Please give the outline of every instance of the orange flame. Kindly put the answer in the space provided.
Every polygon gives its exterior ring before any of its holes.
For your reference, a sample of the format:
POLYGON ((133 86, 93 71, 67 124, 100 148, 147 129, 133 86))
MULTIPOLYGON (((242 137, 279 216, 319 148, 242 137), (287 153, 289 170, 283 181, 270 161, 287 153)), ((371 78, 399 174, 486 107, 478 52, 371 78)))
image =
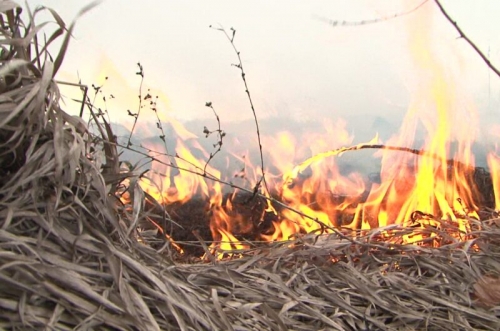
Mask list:
MULTIPOLYGON (((473 181, 474 159, 471 148, 475 135, 476 116, 474 107, 460 97, 463 93, 433 50, 432 13, 424 11, 416 16, 409 37, 411 52, 417 71, 421 74, 416 81, 409 108, 399 133, 382 146, 377 135, 371 142, 348 147, 353 141, 344 121, 325 124, 325 134, 307 132, 303 135, 280 132, 262 138, 264 147, 270 149, 266 154, 267 166, 265 170, 269 191, 255 186, 261 180, 262 170, 251 162, 250 158, 233 155, 227 165, 238 163, 240 167, 233 179, 211 166, 204 165, 209 156, 188 131, 177 124, 176 130, 182 134, 176 145, 176 165, 180 168, 174 172, 173 167, 153 165, 156 175, 151 175, 151 182, 143 182, 144 189, 165 204, 184 203, 196 195, 206 199, 209 222, 213 242, 209 249, 219 258, 224 257, 227 251, 248 249, 249 245, 243 240, 250 234, 267 241, 289 240, 303 233, 332 233, 336 227, 351 230, 383 228, 393 224, 416 229, 403 237, 405 243, 413 244, 424 240, 423 228, 440 228, 451 223, 458 228, 456 239, 469 231, 468 217, 478 218, 479 194, 473 181), (351 169, 343 163, 345 154, 369 148, 379 148, 380 165, 377 178, 372 178, 361 170, 351 169), (261 209, 252 209, 252 215, 242 212, 240 206, 250 206, 257 196, 267 198, 261 209), (224 182, 237 181, 242 187, 224 193, 220 181, 224 176, 224 182), (236 204, 236 197, 247 194, 247 199, 240 204, 236 204), (272 217, 269 222, 264 219, 269 213, 272 217), (208 180, 204 170, 215 180, 208 180), (160 183, 157 188, 152 182, 160 183)), ((488 157, 494 188, 496 209, 500 211, 500 156, 492 153, 488 157)), ((390 240, 390 232, 383 230, 381 234, 390 240)), ((165 163, 170 163, 169 158, 164 158, 165 163)), ((430 233, 431 242, 435 235, 430 233)))

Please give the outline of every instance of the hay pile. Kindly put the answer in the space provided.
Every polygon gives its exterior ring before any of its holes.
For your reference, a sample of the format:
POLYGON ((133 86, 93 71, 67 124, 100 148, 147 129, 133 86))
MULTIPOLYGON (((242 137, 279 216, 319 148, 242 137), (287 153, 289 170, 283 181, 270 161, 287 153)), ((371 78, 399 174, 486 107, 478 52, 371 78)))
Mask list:
MULTIPOLYGON (((90 134, 85 123, 61 110, 58 86, 53 79, 62 62, 73 25, 67 28, 54 11, 50 11, 59 27, 45 42, 50 43, 60 35, 64 36, 61 52, 53 59, 37 37, 43 25, 35 25, 36 11, 29 14, 30 20, 26 26, 19 17, 19 7, 11 1, 1 1, 2 22, 0 84, 0 322, 1 330, 370 330, 500 330, 500 240, 499 219, 473 225, 477 230, 469 240, 461 242, 448 238, 445 230, 428 229, 447 239, 448 245, 435 249, 384 243, 376 232, 353 241, 338 234, 319 237, 308 235, 292 244, 276 244, 247 251, 241 259, 193 264, 179 264, 169 257, 169 244, 167 240, 161 252, 155 251, 145 238, 138 239, 137 225, 147 216, 141 208, 143 193, 136 184, 138 173, 120 173, 116 148, 108 125, 94 117, 100 136, 90 134), (116 197, 117 186, 125 176, 130 180, 131 205, 124 205, 116 197)), ((393 228, 395 239, 407 234, 406 230, 393 228)))

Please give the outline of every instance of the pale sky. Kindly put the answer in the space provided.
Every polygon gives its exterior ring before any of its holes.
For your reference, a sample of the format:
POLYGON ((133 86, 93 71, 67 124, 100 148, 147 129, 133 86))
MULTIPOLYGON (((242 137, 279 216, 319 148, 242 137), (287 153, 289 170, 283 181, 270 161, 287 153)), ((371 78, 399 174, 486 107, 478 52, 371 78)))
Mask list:
MULTIPOLYGON (((241 53, 250 89, 260 118, 274 117, 286 120, 333 119, 357 115, 362 119, 366 114, 383 116, 389 119, 400 118, 406 113, 416 72, 409 56, 409 21, 427 13, 434 16, 432 29, 435 33, 435 47, 454 76, 463 86, 463 91, 473 99, 482 118, 500 118, 500 79, 488 70, 485 65, 438 11, 434 1, 429 1, 416 13, 381 23, 351 27, 333 27, 314 18, 316 14, 334 20, 360 21, 382 17, 405 11, 419 4, 423 0, 384 0, 270 1, 266 0, 236 1, 106 0, 79 20, 59 80, 77 81, 77 71, 85 84, 102 83, 103 76, 110 76, 104 90, 120 99, 114 102, 115 119, 126 119, 124 107, 134 109, 139 78, 135 74, 137 61, 142 62, 146 75, 145 84, 163 97, 162 112, 178 120, 213 119, 213 114, 204 105, 206 101, 212 101, 224 124, 251 118, 239 71, 230 65, 236 62, 235 54, 222 33, 209 28, 209 24, 237 30, 235 42, 241 53)), ((442 0, 443 5, 472 40, 500 67, 500 0, 442 0)), ((83 5, 90 2, 81 0, 27 0, 31 6, 43 4, 54 9, 69 23, 83 5)))

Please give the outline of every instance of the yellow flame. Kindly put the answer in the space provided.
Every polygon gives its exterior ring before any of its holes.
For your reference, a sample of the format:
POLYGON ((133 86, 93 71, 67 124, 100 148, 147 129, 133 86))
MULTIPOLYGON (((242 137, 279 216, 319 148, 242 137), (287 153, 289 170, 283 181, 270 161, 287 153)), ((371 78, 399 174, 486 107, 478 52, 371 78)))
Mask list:
POLYGON ((493 153, 489 153, 487 159, 489 168, 491 173, 494 193, 495 199, 495 210, 500 211, 500 156, 499 156, 492 152, 493 153))

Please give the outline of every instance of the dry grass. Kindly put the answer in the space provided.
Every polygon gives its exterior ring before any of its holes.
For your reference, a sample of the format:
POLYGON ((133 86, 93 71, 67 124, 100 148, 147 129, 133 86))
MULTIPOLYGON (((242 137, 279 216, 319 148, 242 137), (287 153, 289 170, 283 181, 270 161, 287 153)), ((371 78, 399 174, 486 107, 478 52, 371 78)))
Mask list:
MULTIPOLYGON (((219 262, 191 264, 178 264, 165 253, 159 253, 144 242, 138 241, 136 227, 146 215, 141 208, 144 194, 136 183, 138 173, 120 173, 117 154, 107 122, 95 118, 100 137, 90 134, 81 120, 65 113, 60 107, 60 94, 53 78, 63 60, 73 25, 67 28, 54 11, 50 11, 58 25, 53 35, 47 37, 45 45, 60 36, 65 37, 61 51, 52 61, 44 46, 39 45, 39 35, 44 23, 35 24, 37 11, 33 12, 27 25, 17 18, 17 6, 9 1, 2 1, 0 89, 0 287, 0 329, 7 330, 267 330, 500 330, 500 241, 499 218, 473 226, 478 230, 466 241, 447 240, 447 245, 437 249, 384 243, 376 232, 360 237, 354 242, 338 236, 306 236, 292 244, 275 244, 246 252, 242 258, 219 262), (123 206, 115 196, 116 186, 125 175, 130 179, 131 206, 123 206)), ((394 238, 405 235, 407 230, 394 228, 394 238)), ((445 230, 427 229, 443 238, 447 238, 445 230)))

